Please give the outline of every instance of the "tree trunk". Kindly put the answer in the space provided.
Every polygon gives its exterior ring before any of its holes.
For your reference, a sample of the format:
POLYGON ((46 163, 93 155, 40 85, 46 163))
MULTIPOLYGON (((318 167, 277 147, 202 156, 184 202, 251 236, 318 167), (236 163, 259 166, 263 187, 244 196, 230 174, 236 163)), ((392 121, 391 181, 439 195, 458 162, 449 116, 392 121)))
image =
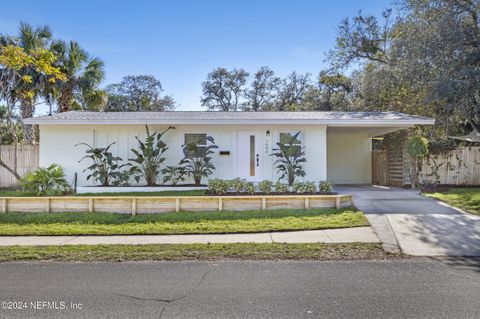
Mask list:
POLYGON ((17 163, 18 159, 17 155, 18 151, 18 145, 16 142, 14 150, 14 160, 13 167, 8 166, 2 159, 1 161, 1 155, 0 158, 0 166, 4 168, 9 172, 18 180, 22 179, 17 170, 17 163))
POLYGON ((411 170, 411 189, 415 189, 416 188, 417 178, 417 159, 415 158, 412 159, 411 170))
POLYGON ((70 111, 71 106, 73 98, 73 88, 69 85, 67 85, 61 93, 59 101, 59 105, 58 110, 60 113, 70 111))
POLYGON ((295 176, 293 174, 289 174, 288 179, 288 185, 291 186, 292 186, 295 180, 295 176))
POLYGON ((201 177, 195 176, 194 179, 195 186, 200 186, 201 184, 201 177))
POLYGON ((157 178, 156 174, 155 177, 151 176, 147 176, 146 178, 147 186, 155 186, 156 184, 157 178))
MULTIPOLYGON (((21 113, 22 121, 25 119, 33 117, 35 109, 34 104, 32 99, 24 99, 21 103, 21 113)), ((22 123, 24 138, 25 143, 28 144, 33 144, 33 143, 35 139, 35 126, 30 124, 26 124, 22 123)))

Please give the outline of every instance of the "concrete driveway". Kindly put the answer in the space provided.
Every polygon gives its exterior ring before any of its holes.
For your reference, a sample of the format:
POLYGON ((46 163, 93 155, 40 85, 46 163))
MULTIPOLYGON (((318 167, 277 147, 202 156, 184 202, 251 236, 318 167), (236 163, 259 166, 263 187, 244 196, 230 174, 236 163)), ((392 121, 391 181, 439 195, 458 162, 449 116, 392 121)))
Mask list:
POLYGON ((480 217, 465 213, 450 207, 442 202, 424 197, 418 191, 392 187, 387 187, 359 185, 360 186, 336 186, 336 190, 342 193, 350 193, 354 194, 355 205, 365 212, 375 231, 386 248, 394 251, 397 242, 404 253, 417 256, 480 256, 480 217))

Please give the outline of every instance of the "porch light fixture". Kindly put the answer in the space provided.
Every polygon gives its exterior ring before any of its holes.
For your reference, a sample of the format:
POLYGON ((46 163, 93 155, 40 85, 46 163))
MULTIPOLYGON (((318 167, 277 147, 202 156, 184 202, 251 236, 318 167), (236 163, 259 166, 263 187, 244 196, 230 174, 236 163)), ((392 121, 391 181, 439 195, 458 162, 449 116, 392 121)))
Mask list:
POLYGON ((266 131, 265 146, 265 150, 264 148, 265 154, 267 154, 269 153, 270 145, 270 130, 268 130, 266 131))

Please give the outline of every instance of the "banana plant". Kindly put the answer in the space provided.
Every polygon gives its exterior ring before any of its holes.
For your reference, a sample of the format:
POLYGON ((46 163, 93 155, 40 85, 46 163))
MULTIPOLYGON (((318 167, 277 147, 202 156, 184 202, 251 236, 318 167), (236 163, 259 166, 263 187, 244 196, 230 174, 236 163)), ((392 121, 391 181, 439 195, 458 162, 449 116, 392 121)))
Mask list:
POLYGON ((136 158, 128 159, 133 163, 129 171, 133 174, 137 184, 143 176, 148 186, 156 185, 157 179, 162 170, 162 166, 166 158, 162 155, 168 150, 168 146, 162 141, 162 137, 173 127, 170 127, 162 132, 154 132, 150 134, 148 126, 146 126, 146 130, 147 136, 143 142, 137 136, 135 137, 138 143, 138 149, 130 149, 135 154, 136 158))
POLYGON ((290 137, 286 143, 276 142, 277 148, 273 149, 274 153, 270 155, 275 157, 274 165, 280 175, 279 180, 287 179, 288 185, 291 186, 294 184, 296 177, 304 177, 306 174, 304 170, 303 165, 306 161, 304 147, 298 145, 295 141, 298 141, 298 137, 302 132, 298 132, 290 137))
POLYGON ((218 147, 218 146, 214 144, 214 138, 210 136, 207 136, 207 146, 199 146, 194 143, 191 143, 182 145, 183 151, 185 157, 180 161, 179 165, 183 166, 187 175, 193 178, 196 186, 201 185, 201 181, 203 177, 207 177, 212 174, 215 169, 215 167, 212 162, 212 156, 211 156, 218 147))
POLYGON ((163 180, 164 183, 169 183, 172 185, 176 185, 180 182, 183 182, 185 179, 186 172, 184 167, 182 166, 167 166, 166 168, 162 170, 162 174, 164 175, 163 180))
POLYGON ((86 154, 79 162, 83 161, 85 159, 89 159, 93 161, 93 164, 83 170, 85 171, 90 171, 90 175, 87 175, 87 181, 91 178, 98 182, 102 186, 109 186, 115 182, 115 181, 121 173, 121 169, 129 164, 120 164, 123 158, 114 156, 109 150, 116 143, 114 142, 103 148, 95 148, 86 143, 79 143, 74 146, 83 145, 87 147, 86 154))

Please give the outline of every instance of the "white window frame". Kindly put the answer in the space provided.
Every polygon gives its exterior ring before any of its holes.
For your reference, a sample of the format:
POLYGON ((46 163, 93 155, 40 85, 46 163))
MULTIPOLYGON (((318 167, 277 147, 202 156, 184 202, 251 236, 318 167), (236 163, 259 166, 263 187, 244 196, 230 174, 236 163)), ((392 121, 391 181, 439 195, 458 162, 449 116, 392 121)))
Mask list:
POLYGON ((196 144, 197 147, 206 147, 208 143, 208 133, 202 132, 184 132, 183 137, 183 143, 185 146, 186 142, 186 135, 190 134, 191 135, 205 135, 205 144, 196 144))
POLYGON ((278 136, 278 142, 281 142, 281 134, 288 134, 291 136, 295 135, 296 133, 300 132, 298 139, 300 142, 300 144, 292 144, 293 146, 297 146, 304 147, 304 131, 300 130, 291 130, 287 131, 279 131, 278 136))

